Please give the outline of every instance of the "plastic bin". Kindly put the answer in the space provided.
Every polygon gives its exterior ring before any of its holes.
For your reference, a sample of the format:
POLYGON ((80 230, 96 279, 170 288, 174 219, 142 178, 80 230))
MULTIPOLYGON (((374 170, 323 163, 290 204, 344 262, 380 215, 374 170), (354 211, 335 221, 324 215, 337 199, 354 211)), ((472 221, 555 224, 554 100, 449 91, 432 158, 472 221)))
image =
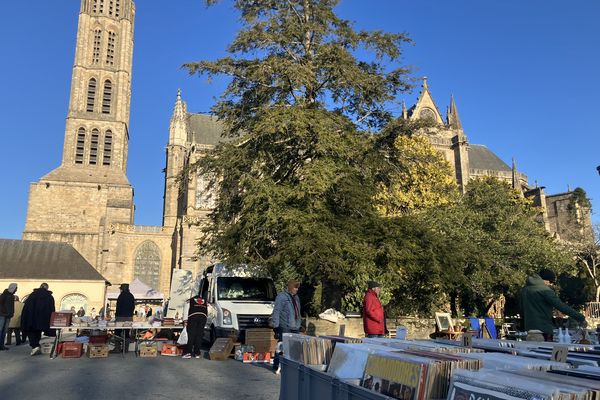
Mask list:
POLYGON ((351 382, 341 381, 315 368, 307 366, 281 357, 281 374, 280 395, 279 400, 377 400, 393 399, 390 397, 379 394, 356 385, 351 382))

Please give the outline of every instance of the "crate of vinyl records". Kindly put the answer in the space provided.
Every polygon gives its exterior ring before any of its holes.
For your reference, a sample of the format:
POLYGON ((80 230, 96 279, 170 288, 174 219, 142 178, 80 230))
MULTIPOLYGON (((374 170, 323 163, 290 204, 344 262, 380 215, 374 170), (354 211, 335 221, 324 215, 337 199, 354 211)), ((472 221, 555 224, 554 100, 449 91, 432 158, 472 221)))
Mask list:
POLYGON ((63 342, 62 347, 62 357, 65 358, 79 358, 82 356, 83 348, 83 343, 73 342, 63 342))
POLYGON ((67 327, 71 326, 72 316, 73 314, 70 312, 52 312, 50 320, 50 326, 57 327, 67 327))
POLYGON ((87 351, 86 351, 88 358, 107 358, 109 353, 109 350, 108 345, 104 344, 93 344, 89 343, 87 347, 87 351))
POLYGON ((148 358, 157 357, 158 353, 158 348, 154 345, 141 345, 139 349, 139 357, 143 357, 148 358))

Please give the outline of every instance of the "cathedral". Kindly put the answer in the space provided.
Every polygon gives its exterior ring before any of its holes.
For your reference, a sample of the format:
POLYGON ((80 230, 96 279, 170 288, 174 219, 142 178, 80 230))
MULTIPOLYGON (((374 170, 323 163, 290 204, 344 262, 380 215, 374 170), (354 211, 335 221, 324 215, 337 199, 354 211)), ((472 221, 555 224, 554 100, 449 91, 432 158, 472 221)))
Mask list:
MULTIPOLYGON (((134 223, 134 191, 127 177, 127 166, 135 5, 133 0, 82 0, 78 24, 76 48, 61 165, 30 186, 28 207, 23 239, 67 243, 73 246, 101 275, 114 284, 132 281, 136 278, 159 291, 168 293, 172 270, 181 268, 198 273, 211 261, 198 256, 196 242, 200 234, 198 224, 207 218, 214 201, 207 189, 207 181, 201 176, 193 176, 182 191, 176 181, 180 172, 221 141, 222 127, 214 116, 188 112, 186 104, 178 91, 170 123, 166 157, 163 221, 162 226, 141 226, 134 223)), ((574 226, 578 231, 591 227, 589 209, 573 209, 572 194, 546 195, 542 187, 531 187, 525 175, 517 171, 515 164, 510 167, 485 146, 468 143, 453 98, 445 120, 438 110, 425 80, 417 103, 409 109, 403 108, 402 119, 430 118, 436 121, 438 127, 425 133, 431 142, 453 166, 459 186, 463 189, 469 180, 479 176, 493 176, 506 180, 543 209, 542 221, 550 232, 559 235, 574 226)))

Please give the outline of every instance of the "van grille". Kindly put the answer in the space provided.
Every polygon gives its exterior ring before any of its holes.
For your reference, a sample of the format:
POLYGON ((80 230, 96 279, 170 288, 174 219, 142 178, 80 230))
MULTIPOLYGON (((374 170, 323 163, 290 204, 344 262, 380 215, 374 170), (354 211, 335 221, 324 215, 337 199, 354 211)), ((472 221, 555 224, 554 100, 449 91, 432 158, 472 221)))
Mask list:
POLYGON ((270 315, 238 315, 238 324, 239 330, 242 330, 254 328, 269 328, 269 321, 270 315))

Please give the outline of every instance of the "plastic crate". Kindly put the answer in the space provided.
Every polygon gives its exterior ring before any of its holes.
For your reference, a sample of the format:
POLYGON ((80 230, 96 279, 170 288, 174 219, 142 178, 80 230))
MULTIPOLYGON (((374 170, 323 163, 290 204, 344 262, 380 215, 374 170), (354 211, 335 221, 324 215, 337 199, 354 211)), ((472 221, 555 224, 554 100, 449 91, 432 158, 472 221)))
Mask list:
POLYGON ((280 357, 279 358, 281 367, 280 390, 279 400, 302 400, 301 396, 303 379, 303 370, 304 366, 296 362, 280 357))
POLYGON ((373 400, 394 399, 388 396, 377 393, 362 387, 349 382, 343 381, 337 381, 338 389, 336 400, 373 400))
POLYGON ((314 367, 308 366, 303 366, 302 398, 306 400, 313 399, 333 400, 337 399, 338 383, 338 379, 319 370, 314 367))

